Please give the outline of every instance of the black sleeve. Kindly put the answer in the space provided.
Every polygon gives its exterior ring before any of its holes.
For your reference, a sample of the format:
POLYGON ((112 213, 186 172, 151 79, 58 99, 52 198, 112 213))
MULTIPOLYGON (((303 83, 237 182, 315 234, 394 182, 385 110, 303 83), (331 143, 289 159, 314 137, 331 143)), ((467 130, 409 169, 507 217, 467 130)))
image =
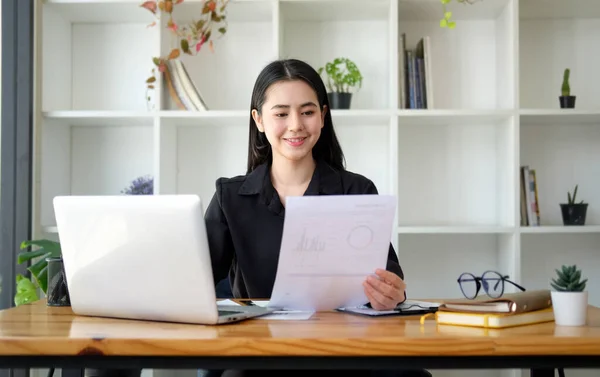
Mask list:
POLYGON ((226 218, 222 209, 222 185, 220 179, 216 181, 216 190, 207 208, 205 215, 205 220, 208 240, 212 264, 213 276, 215 285, 223 279, 226 278, 232 263, 234 253, 234 249, 232 240, 226 218))
MULTIPOLYGON (((404 274, 402 269, 399 263, 399 259, 398 258, 391 242, 390 243, 387 264, 386 269, 397 274, 400 278, 404 280, 404 274)), ((373 194, 377 195, 378 191, 376 187, 372 181, 369 181, 365 190, 363 194, 373 194)), ((404 294, 404 300, 406 300, 406 291, 404 294)))

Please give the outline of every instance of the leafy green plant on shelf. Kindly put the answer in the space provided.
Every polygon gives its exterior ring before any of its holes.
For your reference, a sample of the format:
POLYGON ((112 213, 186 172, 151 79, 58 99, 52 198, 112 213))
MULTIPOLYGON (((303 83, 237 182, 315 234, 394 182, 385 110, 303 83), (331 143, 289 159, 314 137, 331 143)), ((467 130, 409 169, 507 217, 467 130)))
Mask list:
POLYGON ((325 84, 327 86, 330 105, 332 109, 346 109, 350 108, 352 95, 352 91, 358 91, 362 86, 363 77, 355 62, 348 58, 344 57, 338 57, 318 69, 319 76, 326 72, 325 84))
POLYGON ((31 261, 35 258, 40 258, 32 263, 27 269, 33 278, 33 281, 19 273, 16 278, 16 293, 14 298, 14 302, 17 306, 33 302, 39 300, 37 289, 41 289, 44 294, 47 294, 48 288, 48 263, 47 258, 60 258, 62 255, 60 243, 58 242, 46 239, 41 239, 37 240, 31 240, 23 241, 20 246, 21 251, 17 256, 17 263, 22 264, 26 262, 31 261))
MULTIPOLYGON (((175 37, 176 42, 166 55, 151 58, 156 67, 152 69, 152 75, 146 79, 147 90, 155 89, 156 75, 156 68, 162 73, 166 70, 168 60, 178 59, 183 53, 194 57, 200 52, 202 47, 207 44, 211 52, 214 52, 214 42, 215 36, 222 36, 226 34, 228 25, 226 11, 229 0, 203 0, 200 4, 200 12, 197 18, 187 23, 179 22, 173 15, 178 5, 182 4, 185 0, 144 0, 140 6, 156 16, 156 20, 147 26, 154 27, 160 22, 160 15, 164 14, 167 18, 165 27, 171 35, 175 37)), ((182 17, 188 17, 188 13, 182 12, 182 17)), ((151 101, 148 95, 146 101, 151 101)))
MULTIPOLYGON (((447 5, 453 0, 440 0, 442 4, 443 16, 444 16, 440 21, 440 27, 444 28, 448 28, 452 29, 456 27, 456 22, 451 20, 452 16, 452 12, 447 10, 447 5)), ((454 0, 455 2, 460 3, 464 5, 469 4, 473 4, 478 1, 483 1, 481 0, 454 0)))

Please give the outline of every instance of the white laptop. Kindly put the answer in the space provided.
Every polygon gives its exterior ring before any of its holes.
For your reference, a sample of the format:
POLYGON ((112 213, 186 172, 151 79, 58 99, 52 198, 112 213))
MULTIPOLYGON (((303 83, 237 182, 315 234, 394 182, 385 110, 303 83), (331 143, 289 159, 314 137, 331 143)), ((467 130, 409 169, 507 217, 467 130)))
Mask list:
POLYGON ((195 195, 118 195, 114 196, 57 196, 53 201, 72 309, 75 314, 108 317, 201 324, 217 324, 233 322, 270 313, 275 309, 258 306, 229 306, 217 305, 209 248, 201 199, 195 195))

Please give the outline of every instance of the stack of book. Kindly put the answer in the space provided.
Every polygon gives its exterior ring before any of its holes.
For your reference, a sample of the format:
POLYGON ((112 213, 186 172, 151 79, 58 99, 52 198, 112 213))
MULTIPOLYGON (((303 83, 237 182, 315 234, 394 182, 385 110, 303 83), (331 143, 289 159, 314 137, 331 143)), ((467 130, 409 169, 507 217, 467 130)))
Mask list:
POLYGON ((480 296, 473 300, 448 300, 438 307, 438 311, 434 314, 437 324, 466 326, 488 328, 503 328, 534 324, 554 321, 554 316, 552 308, 551 294, 549 290, 536 290, 516 293, 506 294, 499 298, 494 299, 487 296, 480 296))
POLYGON ((433 96, 433 86, 431 56, 431 44, 429 35, 419 39, 414 47, 407 47, 407 38, 405 32, 400 35, 398 54, 399 64, 399 107, 402 109, 434 109, 433 96))

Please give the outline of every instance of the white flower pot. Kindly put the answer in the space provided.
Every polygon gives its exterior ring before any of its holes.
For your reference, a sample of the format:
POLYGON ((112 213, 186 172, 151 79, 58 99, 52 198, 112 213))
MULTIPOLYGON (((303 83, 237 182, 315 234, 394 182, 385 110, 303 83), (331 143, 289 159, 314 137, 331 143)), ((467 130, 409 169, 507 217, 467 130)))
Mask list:
POLYGON ((551 291, 552 304, 555 320, 555 324, 559 326, 582 326, 587 323, 588 291, 580 292, 565 292, 551 291))

